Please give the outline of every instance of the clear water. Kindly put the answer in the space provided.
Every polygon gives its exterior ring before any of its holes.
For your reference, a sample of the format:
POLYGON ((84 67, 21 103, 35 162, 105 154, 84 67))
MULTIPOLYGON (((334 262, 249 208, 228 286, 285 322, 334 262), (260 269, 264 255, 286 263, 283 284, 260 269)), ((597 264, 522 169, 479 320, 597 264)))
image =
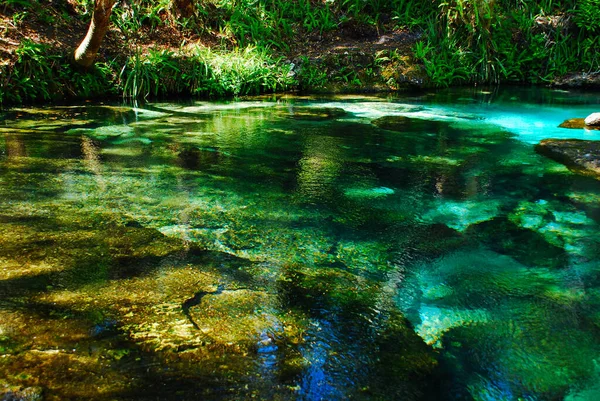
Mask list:
POLYGON ((508 88, 500 91, 450 91, 402 97, 269 98, 236 102, 153 103, 135 108, 90 104, 75 106, 8 110, 2 115, 0 134, 0 394, 43 394, 44 399, 337 400, 600 400, 600 181, 574 174, 561 165, 536 154, 532 146, 544 137, 598 139, 600 132, 556 128, 565 118, 584 117, 600 108, 598 94, 508 88))

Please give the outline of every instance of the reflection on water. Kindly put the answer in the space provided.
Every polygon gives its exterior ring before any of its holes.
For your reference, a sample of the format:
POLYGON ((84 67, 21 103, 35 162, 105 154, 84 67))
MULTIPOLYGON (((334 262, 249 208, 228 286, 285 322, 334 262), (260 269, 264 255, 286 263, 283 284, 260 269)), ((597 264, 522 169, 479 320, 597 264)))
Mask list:
POLYGON ((585 116, 598 108, 598 98, 568 92, 508 90, 496 92, 450 92, 392 99, 372 98, 289 99, 224 103, 153 104, 138 108, 96 105, 5 111, 0 139, 0 394, 27 399, 111 399, 492 400, 592 400, 600 398, 600 229, 600 182, 572 174, 563 166, 535 154, 532 144, 546 137, 587 138, 598 133, 556 128, 563 119, 585 116))

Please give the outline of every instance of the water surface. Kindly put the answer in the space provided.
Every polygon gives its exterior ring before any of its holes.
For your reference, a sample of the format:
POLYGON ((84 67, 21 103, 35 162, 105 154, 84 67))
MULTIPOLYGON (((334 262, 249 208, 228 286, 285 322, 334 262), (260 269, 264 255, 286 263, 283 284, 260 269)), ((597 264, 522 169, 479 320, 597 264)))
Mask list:
POLYGON ((600 107, 597 94, 508 88, 496 91, 451 91, 399 97, 282 97, 233 102, 152 103, 137 107, 95 104, 16 109, 3 112, 0 137, 0 392, 43 394, 45 399, 388 400, 600 400, 600 181, 573 174, 563 166, 534 153, 534 144, 545 138, 597 139, 600 132, 557 128, 564 119, 586 116, 600 107))

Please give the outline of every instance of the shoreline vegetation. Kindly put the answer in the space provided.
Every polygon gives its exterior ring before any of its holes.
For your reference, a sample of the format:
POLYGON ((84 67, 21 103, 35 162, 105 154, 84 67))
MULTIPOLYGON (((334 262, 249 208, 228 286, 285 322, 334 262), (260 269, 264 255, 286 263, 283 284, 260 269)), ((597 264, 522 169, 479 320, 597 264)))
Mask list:
POLYGON ((108 30, 94 64, 84 69, 73 62, 73 52, 85 35, 94 7, 92 0, 56 0, 51 2, 15 0, 1 0, 0 5, 0 105, 80 99, 114 99, 120 97, 142 99, 181 96, 215 99, 291 91, 322 93, 395 91, 404 89, 466 85, 529 84, 592 88, 600 88, 600 0, 559 1, 549 0, 429 0, 422 2, 403 0, 195 0, 120 0, 114 5, 108 30))

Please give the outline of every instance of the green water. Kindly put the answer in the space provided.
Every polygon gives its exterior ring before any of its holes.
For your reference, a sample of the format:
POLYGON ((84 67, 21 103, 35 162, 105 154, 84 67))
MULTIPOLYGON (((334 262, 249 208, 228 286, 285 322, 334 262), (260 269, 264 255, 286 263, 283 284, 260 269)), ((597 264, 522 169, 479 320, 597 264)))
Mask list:
POLYGON ((176 400, 598 400, 600 395, 600 181, 574 174, 561 165, 536 154, 532 145, 545 138, 598 139, 600 132, 556 128, 565 119, 586 116, 600 108, 598 94, 508 89, 493 92, 454 91, 399 97, 268 98, 236 102, 153 103, 135 107, 92 104, 8 110, 1 115, 0 132, 0 394, 26 396, 30 399, 176 400))

